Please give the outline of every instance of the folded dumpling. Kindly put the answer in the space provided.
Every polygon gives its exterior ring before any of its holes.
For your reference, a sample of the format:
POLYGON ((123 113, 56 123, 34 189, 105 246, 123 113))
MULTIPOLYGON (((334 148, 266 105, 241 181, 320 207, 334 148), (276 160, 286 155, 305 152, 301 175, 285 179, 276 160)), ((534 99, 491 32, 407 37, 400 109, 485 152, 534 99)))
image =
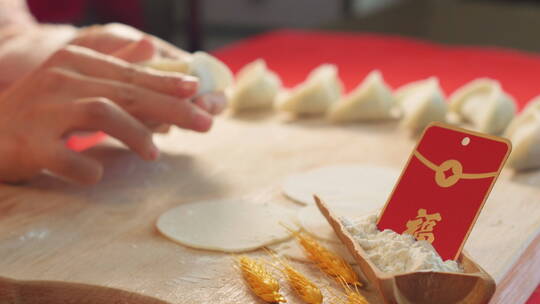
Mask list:
POLYGON ((331 121, 338 122, 344 122, 370 120, 387 119, 392 117, 392 110, 396 104, 390 88, 384 81, 380 71, 376 70, 370 73, 358 87, 331 107, 328 117, 331 121))
POLYGON ((493 134, 499 134, 504 131, 514 116, 516 111, 516 107, 514 99, 502 90, 500 83, 498 81, 486 78, 481 78, 472 81, 457 90, 450 98, 450 105, 451 111, 459 116, 463 121, 471 123, 476 129, 482 132, 493 134))
POLYGON ((325 113, 331 104, 339 100, 342 94, 343 89, 343 85, 338 76, 338 71, 336 65, 327 64, 323 64, 312 71, 304 82, 300 84, 291 90, 280 93, 276 102, 276 109, 298 114, 320 114, 325 113))
POLYGON ((537 97, 528 102, 526 106, 521 112, 518 116, 514 117, 506 129, 504 135, 508 137, 515 132, 515 131, 520 125, 528 120, 530 116, 534 115, 534 113, 540 110, 540 96, 537 97))
POLYGON ((263 109, 272 107, 275 99, 281 87, 281 81, 278 75, 268 69, 264 59, 258 59, 248 64, 238 72, 235 85, 228 93, 229 101, 229 106, 235 111, 239 111, 245 109, 263 109))
POLYGON ((540 168, 540 107, 537 103, 532 105, 521 114, 515 124, 504 135, 511 140, 513 148, 507 161, 507 165, 517 170, 540 168))
POLYGON ((438 77, 428 77, 430 78, 414 81, 406 84, 398 88, 394 92, 394 97, 398 103, 401 103, 404 98, 410 95, 419 90, 425 90, 425 88, 434 85, 434 84, 439 85, 438 77))
POLYGON ((161 58, 157 57, 149 61, 141 63, 143 65, 160 70, 178 72, 188 74, 197 77, 199 80, 197 95, 213 92, 224 92, 226 88, 227 88, 233 84, 234 77, 230 69, 225 64, 215 57, 203 52, 195 52, 190 56, 182 60, 161 58))
POLYGON ((429 123, 436 121, 445 122, 448 107, 443 93, 437 78, 433 77, 425 80, 417 81, 403 86, 397 90, 395 96, 401 109, 402 115, 402 120, 401 125, 415 133, 422 131, 429 123))

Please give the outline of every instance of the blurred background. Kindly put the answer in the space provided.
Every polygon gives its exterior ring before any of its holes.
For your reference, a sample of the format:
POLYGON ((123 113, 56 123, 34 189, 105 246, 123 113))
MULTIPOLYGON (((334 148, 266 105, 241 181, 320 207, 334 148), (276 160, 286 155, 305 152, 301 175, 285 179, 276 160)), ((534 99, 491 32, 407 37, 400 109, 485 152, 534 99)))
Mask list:
POLYGON ((386 33, 403 35, 451 44, 468 44, 509 47, 527 51, 540 51, 540 41, 533 32, 540 27, 540 1, 500 0, 295 0, 71 0, 28 0, 29 6, 35 16, 42 22, 71 23, 81 26, 98 23, 119 22, 128 24, 165 39, 187 50, 212 50, 252 35, 282 28, 386 33))

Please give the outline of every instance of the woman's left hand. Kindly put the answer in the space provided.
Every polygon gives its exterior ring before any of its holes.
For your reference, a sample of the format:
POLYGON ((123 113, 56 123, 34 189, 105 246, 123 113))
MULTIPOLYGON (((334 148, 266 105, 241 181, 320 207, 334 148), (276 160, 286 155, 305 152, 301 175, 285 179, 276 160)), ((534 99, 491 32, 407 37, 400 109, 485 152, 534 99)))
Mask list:
MULTIPOLYGON (((190 56, 190 54, 156 37, 144 33, 132 27, 123 24, 115 23, 104 25, 96 25, 81 29, 74 39, 69 43, 92 49, 98 52, 116 57, 131 63, 136 63, 149 60, 155 56, 180 60, 186 57, 190 56)), ((193 102, 202 109, 213 115, 221 113, 226 106, 226 96, 222 93, 211 93, 197 97, 193 102)), ((153 130, 162 132, 168 130, 168 126, 158 125, 153 130)))

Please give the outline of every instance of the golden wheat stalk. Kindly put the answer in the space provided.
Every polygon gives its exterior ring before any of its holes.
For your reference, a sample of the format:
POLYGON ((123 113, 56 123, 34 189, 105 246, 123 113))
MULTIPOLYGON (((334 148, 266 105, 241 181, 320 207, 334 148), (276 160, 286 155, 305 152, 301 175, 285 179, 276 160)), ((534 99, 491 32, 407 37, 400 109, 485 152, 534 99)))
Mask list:
POLYGON ((296 293, 305 303, 312 304, 321 304, 323 300, 323 296, 319 288, 310 280, 305 276, 292 267, 284 258, 280 258, 275 254, 266 249, 266 251, 282 266, 280 269, 283 274, 286 278, 288 282, 296 293))
POLYGON ((329 291, 335 298, 330 302, 333 304, 369 304, 368 300, 359 292, 358 286, 354 285, 354 289, 349 285, 345 282, 343 278, 338 278, 338 281, 343 288, 346 296, 342 297, 338 296, 330 290, 329 291))
POLYGON ((280 287, 278 282, 266 268, 262 262, 250 258, 246 256, 239 256, 237 260, 238 265, 247 284, 254 294, 267 303, 274 303, 287 302, 286 300, 279 292, 280 287))
POLYGON ((359 291, 357 285, 356 287, 355 285, 353 290, 349 285, 345 284, 343 284, 345 291, 347 299, 347 304, 369 304, 369 303, 365 297, 359 291))
POLYGON ((343 279, 346 283, 361 287, 363 285, 359 280, 358 276, 349 263, 345 261, 342 257, 326 248, 316 240, 310 236, 301 232, 293 230, 285 226, 302 247, 310 260, 316 264, 323 272, 339 281, 339 278, 343 279))

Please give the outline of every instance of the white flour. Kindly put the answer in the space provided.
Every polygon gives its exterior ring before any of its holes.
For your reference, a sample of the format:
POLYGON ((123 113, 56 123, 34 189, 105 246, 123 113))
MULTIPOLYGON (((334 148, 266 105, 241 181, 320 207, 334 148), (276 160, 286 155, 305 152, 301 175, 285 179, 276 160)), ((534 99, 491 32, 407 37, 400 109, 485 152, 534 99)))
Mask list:
POLYGON ((443 261, 430 243, 426 241, 416 241, 412 235, 406 234, 402 235, 388 229, 381 231, 376 228, 377 215, 373 214, 359 219, 353 223, 344 218, 340 218, 345 227, 367 254, 371 262, 375 264, 382 272, 395 273, 422 271, 463 272, 459 265, 453 260, 443 261))

